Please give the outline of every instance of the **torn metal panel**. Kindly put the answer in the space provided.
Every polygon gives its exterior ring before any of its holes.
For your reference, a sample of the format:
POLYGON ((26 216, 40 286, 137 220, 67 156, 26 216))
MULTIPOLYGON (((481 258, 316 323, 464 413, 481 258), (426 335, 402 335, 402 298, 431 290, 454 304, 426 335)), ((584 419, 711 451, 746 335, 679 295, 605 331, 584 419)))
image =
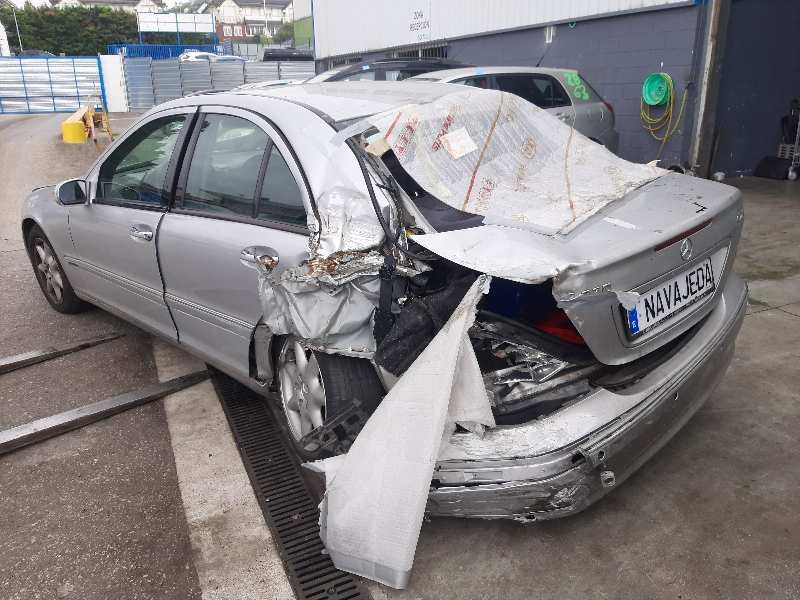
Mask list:
POLYGON ((475 307, 488 286, 488 278, 482 275, 472 285, 456 309, 436 336, 389 392, 356 439, 348 454, 315 463, 313 469, 325 472, 327 491, 320 508, 320 529, 328 551, 337 568, 368 577, 396 588, 404 588, 408 582, 424 512, 432 474, 443 441, 450 437, 457 422, 478 432, 494 422, 475 355, 467 334, 475 316, 475 307))
MULTIPOLYGON (((327 257, 337 252, 348 251, 366 251, 380 246, 386 236, 376 216, 375 210, 368 195, 356 189, 341 187, 333 187, 318 198, 316 202, 320 221, 317 228, 312 232, 310 252, 310 257, 327 257)), ((389 216, 389 206, 384 199, 385 216, 389 216)))
MULTIPOLYGON (((373 312, 378 303, 380 288, 379 272, 384 263, 384 256, 375 249, 367 252, 339 251, 324 257, 313 257, 296 267, 282 271, 279 275, 264 271, 259 278, 259 293, 265 317, 264 321, 273 333, 280 335, 294 335, 313 348, 327 352, 370 358, 376 349, 373 333, 373 312)), ((408 277, 418 274, 421 270, 398 264, 396 270, 398 274, 408 277)))
POLYGON ((259 279, 259 294, 264 314, 264 322, 275 334, 282 335, 291 334, 303 340, 314 349, 354 356, 370 357, 376 348, 372 332, 372 315, 378 301, 380 284, 378 276, 364 276, 339 285, 331 285, 305 277, 306 267, 302 265, 298 268, 283 271, 278 278, 264 273, 259 279))
POLYGON ((565 233, 611 202, 668 172, 660 168, 625 161, 534 105, 512 94, 498 91, 469 89, 452 93, 425 104, 408 105, 368 119, 383 135, 402 166, 426 191, 455 209, 485 216, 485 222, 513 226, 549 234, 565 233))

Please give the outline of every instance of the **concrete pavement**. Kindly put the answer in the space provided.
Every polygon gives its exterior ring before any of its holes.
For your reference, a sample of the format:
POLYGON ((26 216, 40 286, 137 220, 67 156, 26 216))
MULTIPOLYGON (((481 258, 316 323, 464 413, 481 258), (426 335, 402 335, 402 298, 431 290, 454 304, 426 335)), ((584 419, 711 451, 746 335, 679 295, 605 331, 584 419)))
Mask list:
MULTIPOLYGON (((201 597, 162 403, 156 402, 0 458, 0 598, 7 600, 70 598, 90 600, 162 598, 180 600, 201 597)), ((130 390, 158 380, 148 335, 104 312, 96 309, 79 315, 62 315, 52 310, 38 288, 22 244, 19 221, 19 205, 32 187, 56 182, 85 172, 99 151, 93 144, 65 145, 58 140, 61 115, 0 117, 0 274, 0 353, 4 356, 115 331, 124 331, 127 336, 104 345, 0 376, 0 425, 2 429, 130 390)))
POLYGON ((745 228, 735 268, 750 280, 752 304, 741 331, 732 367, 711 399, 675 438, 626 483, 588 510, 571 518, 525 526, 514 523, 437 519, 423 526, 409 589, 401 592, 371 583, 374 599, 427 599, 500 598, 510 600, 537 598, 576 598, 648 600, 773 599, 800 599, 800 513, 797 509, 800 470, 792 463, 800 429, 800 256, 800 183, 747 178, 725 182, 740 187, 745 195, 745 228))

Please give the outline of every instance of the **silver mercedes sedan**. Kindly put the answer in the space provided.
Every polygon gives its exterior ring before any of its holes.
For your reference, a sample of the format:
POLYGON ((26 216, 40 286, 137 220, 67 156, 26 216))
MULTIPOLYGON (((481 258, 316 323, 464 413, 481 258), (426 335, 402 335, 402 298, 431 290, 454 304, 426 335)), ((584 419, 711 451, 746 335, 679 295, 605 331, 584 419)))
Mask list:
POLYGON ((730 363, 746 307, 747 287, 731 270, 743 222, 741 195, 732 187, 623 161, 540 109, 504 93, 421 82, 347 82, 203 94, 167 102, 148 111, 79 178, 34 190, 24 205, 21 225, 34 273, 49 304, 60 313, 76 313, 94 304, 183 348, 265 396, 285 417, 286 430, 304 461, 344 452, 382 399, 429 344, 477 278, 489 274, 492 283, 478 305, 468 335, 495 423, 481 435, 458 426, 434 468, 426 511, 432 515, 514 519, 524 522, 575 514, 618 485, 670 440, 712 393, 730 363))

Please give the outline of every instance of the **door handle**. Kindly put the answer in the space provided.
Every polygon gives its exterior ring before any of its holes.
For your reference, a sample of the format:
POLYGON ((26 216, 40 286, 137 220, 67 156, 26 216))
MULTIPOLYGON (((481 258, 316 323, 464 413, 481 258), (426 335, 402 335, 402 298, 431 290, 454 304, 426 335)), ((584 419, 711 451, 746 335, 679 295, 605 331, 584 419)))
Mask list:
POLYGON ((279 262, 279 256, 276 250, 272 248, 263 246, 249 246, 241 250, 240 257, 240 262, 247 267, 256 269, 264 273, 269 273, 276 268, 279 262))
POLYGON ((130 226, 129 231, 129 238, 136 240, 142 240, 147 242, 152 241, 154 234, 152 230, 146 225, 135 224, 130 226))

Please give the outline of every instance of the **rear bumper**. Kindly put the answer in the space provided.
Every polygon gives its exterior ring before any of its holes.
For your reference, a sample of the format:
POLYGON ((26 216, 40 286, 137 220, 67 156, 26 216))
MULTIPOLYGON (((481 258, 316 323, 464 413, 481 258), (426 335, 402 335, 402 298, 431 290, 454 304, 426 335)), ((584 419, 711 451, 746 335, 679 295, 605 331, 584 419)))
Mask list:
POLYGON ((669 441, 709 397, 723 376, 733 356, 735 340, 745 314, 748 287, 741 279, 731 274, 716 306, 695 335, 678 353, 631 387, 615 392, 602 389, 545 418, 522 425, 491 430, 481 441, 469 434, 453 436, 446 459, 437 464, 426 510, 432 516, 454 516, 484 518, 507 518, 526 521, 557 518, 578 512, 590 505, 623 481, 669 441))

